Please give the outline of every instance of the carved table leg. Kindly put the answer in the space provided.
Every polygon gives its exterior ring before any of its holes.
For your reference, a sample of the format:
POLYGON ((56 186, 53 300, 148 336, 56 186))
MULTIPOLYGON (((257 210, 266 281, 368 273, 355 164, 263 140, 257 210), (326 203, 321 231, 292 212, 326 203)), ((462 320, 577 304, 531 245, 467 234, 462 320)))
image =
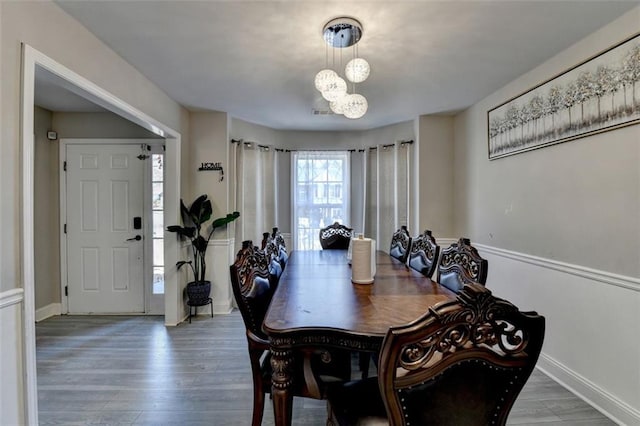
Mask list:
POLYGON ((293 379, 292 374, 293 352, 289 350, 278 349, 271 347, 272 383, 272 392, 275 422, 276 426, 290 426, 292 419, 292 403, 293 399, 292 390, 293 379))

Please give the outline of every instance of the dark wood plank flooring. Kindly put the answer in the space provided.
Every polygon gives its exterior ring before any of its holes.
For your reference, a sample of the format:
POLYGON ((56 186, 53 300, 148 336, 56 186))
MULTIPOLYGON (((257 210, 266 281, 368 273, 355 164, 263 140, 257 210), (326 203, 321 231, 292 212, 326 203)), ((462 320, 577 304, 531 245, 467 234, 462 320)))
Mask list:
MULTIPOLYGON (((51 318, 36 324, 39 418, 41 425, 192 425, 246 426, 250 424, 252 401, 252 382, 243 323, 238 311, 229 315, 199 316, 191 324, 183 323, 176 327, 165 327, 160 316, 60 316, 51 318)), ((609 419, 540 372, 535 371, 510 414, 509 425, 585 425, 596 426, 615 425, 609 419)), ((294 398, 293 425, 325 426, 326 406, 324 401, 294 398)), ((270 402, 267 398, 263 425, 273 425, 273 416, 270 402)))

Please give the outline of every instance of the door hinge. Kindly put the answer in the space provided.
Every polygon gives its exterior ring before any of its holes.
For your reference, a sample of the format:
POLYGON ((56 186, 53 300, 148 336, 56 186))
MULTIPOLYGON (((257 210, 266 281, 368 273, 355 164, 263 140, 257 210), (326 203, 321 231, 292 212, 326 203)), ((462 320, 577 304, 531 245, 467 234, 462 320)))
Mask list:
POLYGON ((67 234, 67 226, 66 222, 63 226, 63 233, 66 234, 67 234))
POLYGON ((65 286, 65 296, 68 296, 68 286, 65 286))
POLYGON ((64 161, 63 164, 63 171, 67 171, 67 161, 64 161))

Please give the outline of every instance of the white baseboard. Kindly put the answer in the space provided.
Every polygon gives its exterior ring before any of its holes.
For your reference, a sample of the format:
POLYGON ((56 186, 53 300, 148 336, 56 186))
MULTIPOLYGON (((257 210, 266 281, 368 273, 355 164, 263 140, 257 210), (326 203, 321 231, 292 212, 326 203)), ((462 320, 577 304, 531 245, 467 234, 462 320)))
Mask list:
POLYGON ((582 399, 609 418, 617 423, 621 425, 640 425, 640 412, 601 388, 592 382, 563 365, 552 358, 542 353, 539 358, 537 368, 558 383, 582 399))
POLYGON ((232 299, 231 301, 230 299, 223 302, 214 303, 213 310, 214 308, 214 314, 227 314, 231 313, 233 308, 232 303, 232 299))
POLYGON ((35 321, 38 322, 53 316, 61 315, 61 311, 62 307, 61 303, 52 303, 36 310, 35 313, 35 321))

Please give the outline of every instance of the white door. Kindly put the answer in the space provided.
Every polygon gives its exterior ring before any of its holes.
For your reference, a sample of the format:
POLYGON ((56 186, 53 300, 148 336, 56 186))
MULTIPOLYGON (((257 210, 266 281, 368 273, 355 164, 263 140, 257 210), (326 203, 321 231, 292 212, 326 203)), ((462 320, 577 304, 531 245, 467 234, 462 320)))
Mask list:
POLYGON ((144 179, 145 163, 136 157, 141 153, 139 145, 74 145, 66 147, 66 197, 68 313, 144 313, 144 206, 144 179))

